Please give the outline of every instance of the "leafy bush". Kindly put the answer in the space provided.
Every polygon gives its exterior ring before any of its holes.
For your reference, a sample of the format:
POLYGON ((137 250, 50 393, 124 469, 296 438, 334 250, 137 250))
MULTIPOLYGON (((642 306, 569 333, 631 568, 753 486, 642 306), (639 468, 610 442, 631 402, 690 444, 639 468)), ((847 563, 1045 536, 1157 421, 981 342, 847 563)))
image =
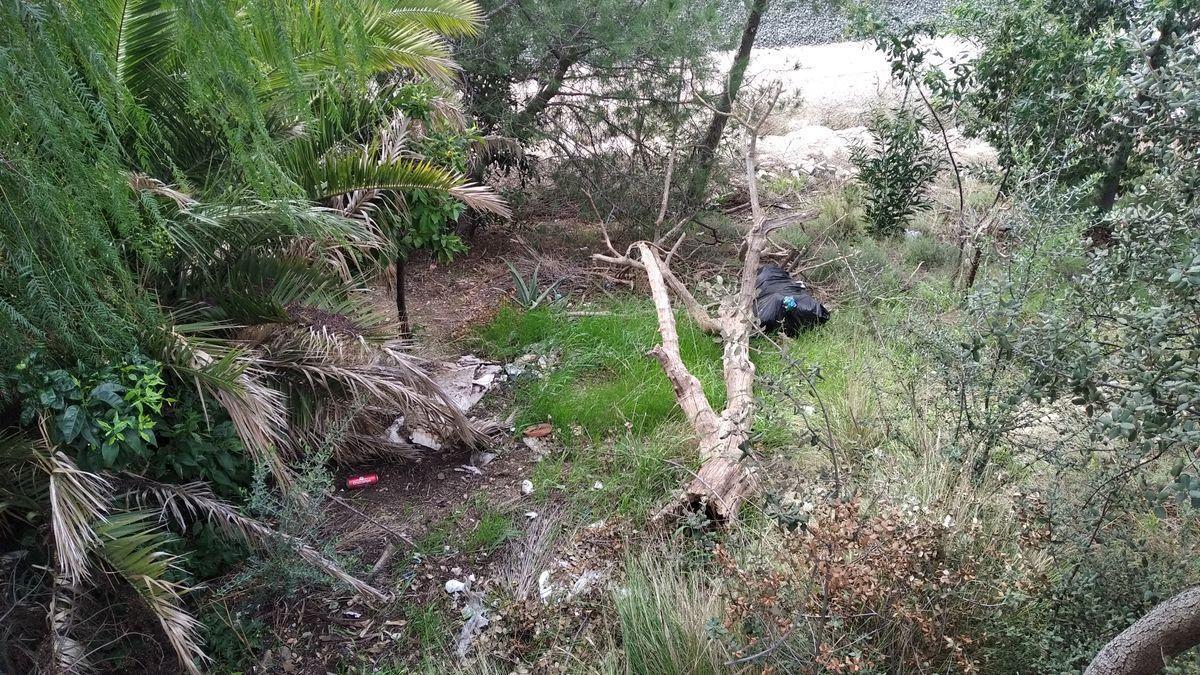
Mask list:
POLYGON ((926 135, 923 121, 910 110, 901 108, 889 116, 881 114, 874 118, 869 127, 874 140, 871 150, 860 144, 851 149, 851 160, 859 171, 857 180, 863 189, 867 227, 871 234, 878 237, 894 236, 902 233, 914 214, 930 205, 928 191, 942 164, 936 146, 926 135))

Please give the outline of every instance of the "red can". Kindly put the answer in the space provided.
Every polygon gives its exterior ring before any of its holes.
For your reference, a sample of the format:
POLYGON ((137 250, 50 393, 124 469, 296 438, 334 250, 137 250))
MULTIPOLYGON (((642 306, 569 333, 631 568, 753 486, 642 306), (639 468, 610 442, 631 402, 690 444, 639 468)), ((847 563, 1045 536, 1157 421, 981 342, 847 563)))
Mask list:
POLYGON ((350 489, 356 489, 365 487, 376 484, 378 481, 378 477, 376 473, 353 476, 347 479, 346 483, 346 487, 350 489))

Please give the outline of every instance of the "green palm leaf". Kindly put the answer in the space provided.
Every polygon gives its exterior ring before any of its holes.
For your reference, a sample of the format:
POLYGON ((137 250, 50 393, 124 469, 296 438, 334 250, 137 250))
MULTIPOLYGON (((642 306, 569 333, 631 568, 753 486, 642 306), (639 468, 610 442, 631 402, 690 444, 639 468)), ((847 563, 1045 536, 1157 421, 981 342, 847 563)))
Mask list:
POLYGON ((484 19, 482 10, 478 4, 470 0, 401 0, 394 3, 388 13, 385 21, 400 24, 415 24, 439 34, 450 37, 476 35, 484 19))
POLYGON ((103 44, 111 61, 116 75, 138 99, 161 90, 166 80, 164 73, 169 66, 176 43, 177 27, 175 9, 159 0, 108 0, 93 7, 101 13, 100 27, 103 31, 103 44))
POLYGON ((97 529, 102 545, 102 555, 111 568, 127 581, 158 619, 183 668, 189 673, 198 675, 201 671, 198 665, 208 660, 202 649, 199 633, 199 622, 184 608, 182 597, 191 589, 167 578, 177 566, 178 557, 166 552, 176 539, 160 526, 153 514, 146 512, 127 512, 112 515, 97 529))

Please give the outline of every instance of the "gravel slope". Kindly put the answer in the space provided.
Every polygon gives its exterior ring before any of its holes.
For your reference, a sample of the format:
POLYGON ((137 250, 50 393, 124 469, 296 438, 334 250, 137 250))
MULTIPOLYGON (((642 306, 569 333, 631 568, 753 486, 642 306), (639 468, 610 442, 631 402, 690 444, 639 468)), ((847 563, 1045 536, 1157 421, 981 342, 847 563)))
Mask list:
MULTIPOLYGON (((774 0, 762 22, 756 42, 756 48, 774 48, 844 41, 847 26, 846 11, 835 6, 835 2, 815 0, 774 0)), ((893 14, 909 22, 928 20, 936 17, 951 4, 946 0, 886 0, 882 4, 893 14)), ((727 35, 736 42, 746 15, 745 3, 741 0, 723 0, 718 10, 727 35)))

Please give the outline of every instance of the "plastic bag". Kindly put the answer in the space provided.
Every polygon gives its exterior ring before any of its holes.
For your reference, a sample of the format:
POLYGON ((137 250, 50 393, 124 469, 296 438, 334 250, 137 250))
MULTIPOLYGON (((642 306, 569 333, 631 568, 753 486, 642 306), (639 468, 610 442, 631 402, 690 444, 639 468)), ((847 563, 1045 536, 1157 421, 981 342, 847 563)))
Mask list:
POLYGON ((794 281, 786 271, 777 265, 766 265, 759 271, 756 282, 758 319, 764 330, 770 332, 782 328, 786 335, 794 336, 803 330, 825 323, 831 315, 827 308, 811 296, 802 282, 794 281))

